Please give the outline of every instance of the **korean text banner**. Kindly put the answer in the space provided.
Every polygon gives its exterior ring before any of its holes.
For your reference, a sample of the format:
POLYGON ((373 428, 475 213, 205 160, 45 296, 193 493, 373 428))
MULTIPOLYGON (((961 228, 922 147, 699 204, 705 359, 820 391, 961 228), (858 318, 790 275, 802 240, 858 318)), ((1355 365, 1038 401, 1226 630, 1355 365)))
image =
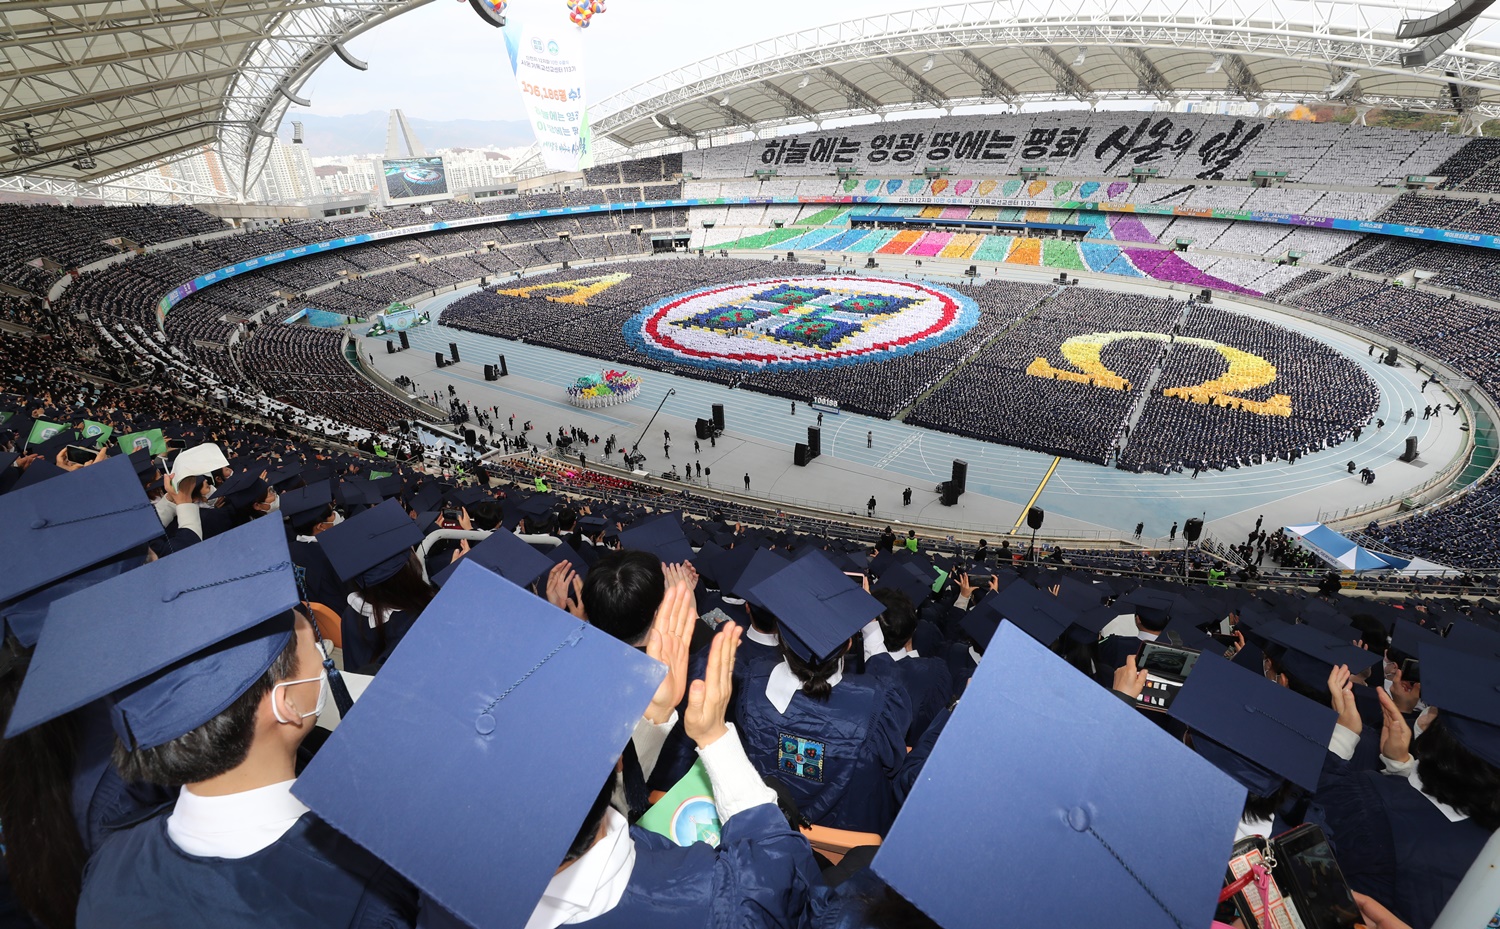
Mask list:
POLYGON ((573 171, 592 165, 592 141, 586 113, 582 31, 557 9, 513 4, 509 9, 504 33, 507 50, 524 104, 546 167, 552 170, 573 171))

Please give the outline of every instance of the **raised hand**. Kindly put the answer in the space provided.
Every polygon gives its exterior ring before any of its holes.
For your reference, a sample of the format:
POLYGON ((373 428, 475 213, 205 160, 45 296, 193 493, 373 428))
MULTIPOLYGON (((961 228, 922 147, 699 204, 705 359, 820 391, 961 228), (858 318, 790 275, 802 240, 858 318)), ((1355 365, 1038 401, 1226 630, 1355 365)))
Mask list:
POLYGON ((707 748, 727 733, 725 716, 733 685, 734 658, 740 641, 740 629, 734 622, 724 622, 712 641, 704 679, 693 681, 689 690, 687 710, 683 719, 684 731, 700 749, 707 748))
POLYGON ((1381 704, 1383 719, 1380 748, 1382 756, 1399 763, 1410 760, 1410 745, 1412 733, 1398 706, 1383 689, 1379 687, 1377 694, 1381 704))
POLYGON ((1138 699, 1142 693, 1147 682, 1147 670, 1137 670, 1135 655, 1129 655, 1126 664, 1117 669, 1114 674, 1112 689, 1129 697, 1133 700, 1138 699))
POLYGON ((1338 713, 1338 724, 1358 735, 1362 731, 1363 723, 1354 699, 1350 672, 1347 665, 1338 665, 1333 668, 1327 682, 1331 697, 1330 704, 1338 713))
POLYGON ((680 704, 687 688, 687 665, 693 625, 697 618, 692 588, 670 583, 647 636, 647 655, 667 665, 667 673, 644 715, 653 722, 659 724, 666 722, 675 708, 680 704))

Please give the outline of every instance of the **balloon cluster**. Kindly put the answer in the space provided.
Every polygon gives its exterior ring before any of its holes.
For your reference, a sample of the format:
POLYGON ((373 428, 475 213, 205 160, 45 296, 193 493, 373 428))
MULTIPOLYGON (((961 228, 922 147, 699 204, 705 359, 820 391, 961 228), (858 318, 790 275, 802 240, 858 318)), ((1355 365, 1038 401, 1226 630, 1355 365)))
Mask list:
POLYGON ((580 27, 587 27, 594 15, 605 12, 605 0, 567 0, 567 5, 569 9, 569 16, 572 22, 580 27))

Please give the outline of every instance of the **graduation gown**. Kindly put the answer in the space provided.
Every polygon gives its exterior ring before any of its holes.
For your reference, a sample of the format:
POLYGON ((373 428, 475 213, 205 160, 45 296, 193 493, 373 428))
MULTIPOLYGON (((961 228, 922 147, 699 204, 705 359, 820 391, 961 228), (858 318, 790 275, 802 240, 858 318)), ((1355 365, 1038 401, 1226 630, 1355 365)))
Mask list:
POLYGON ((912 710, 912 718, 906 734, 906 745, 911 746, 916 744, 936 716, 953 701, 953 678, 946 663, 941 659, 925 657, 907 657, 897 662, 888 652, 871 656, 865 663, 865 673, 889 678, 899 684, 905 691, 912 710))
POLYGON ((969 680, 977 668, 977 664, 966 642, 960 641, 948 646, 943 656, 950 673, 954 697, 960 697, 965 689, 969 680))
POLYGON ((778 665, 763 663, 747 677, 736 707, 736 722, 750 760, 762 776, 774 776, 787 787, 803 816, 813 823, 837 828, 885 834, 894 819, 897 808, 892 782, 906 758, 906 735, 912 712, 903 688, 883 678, 869 675, 846 675, 833 690, 827 703, 813 700, 799 691, 793 696, 785 714, 779 713, 764 693, 771 673, 778 665))
POLYGON ((1314 812, 1308 819, 1320 822, 1326 830, 1350 888, 1370 895, 1415 929, 1429 929, 1490 836, 1471 819, 1453 823, 1403 777, 1373 772, 1363 772, 1336 780, 1316 794, 1314 812))
POLYGON ((723 827, 718 850, 701 842, 684 848, 664 837, 633 827, 630 834, 636 848, 636 862, 624 895, 614 908, 597 918, 574 924, 599 929, 746 929, 805 926, 811 915, 811 895, 823 883, 809 845, 800 833, 791 829, 777 806, 764 803, 734 815, 723 827))
POLYGON ((378 630, 371 628, 369 619, 359 612, 348 606, 343 611, 341 626, 342 651, 345 669, 363 673, 374 673, 363 669, 377 668, 385 661, 419 616, 402 610, 389 613, 384 623, 384 645, 381 647, 378 630))
POLYGON ((316 542, 301 542, 293 538, 289 542, 290 557, 296 569, 299 585, 299 590, 308 601, 322 604, 337 612, 345 602, 344 585, 340 582, 321 546, 316 542))
POLYGON ((205 858, 189 855, 177 848, 167 835, 168 808, 161 808, 126 830, 111 835, 87 864, 78 912, 77 929, 203 929, 261 929, 272 925, 280 929, 394 929, 416 925, 417 892, 388 867, 311 814, 304 814, 282 838, 261 851, 241 859, 205 858))

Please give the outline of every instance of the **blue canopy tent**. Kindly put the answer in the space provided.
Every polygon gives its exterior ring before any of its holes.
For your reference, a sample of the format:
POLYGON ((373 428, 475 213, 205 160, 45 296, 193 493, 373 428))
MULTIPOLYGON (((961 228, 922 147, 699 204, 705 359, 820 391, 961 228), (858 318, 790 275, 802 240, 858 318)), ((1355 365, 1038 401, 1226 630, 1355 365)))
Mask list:
POLYGON ((1318 522, 1310 525, 1284 527, 1287 532, 1298 537, 1303 545, 1334 567, 1357 573, 1373 571, 1400 571, 1408 567, 1410 560, 1391 555, 1377 553, 1363 547, 1347 537, 1318 522))

